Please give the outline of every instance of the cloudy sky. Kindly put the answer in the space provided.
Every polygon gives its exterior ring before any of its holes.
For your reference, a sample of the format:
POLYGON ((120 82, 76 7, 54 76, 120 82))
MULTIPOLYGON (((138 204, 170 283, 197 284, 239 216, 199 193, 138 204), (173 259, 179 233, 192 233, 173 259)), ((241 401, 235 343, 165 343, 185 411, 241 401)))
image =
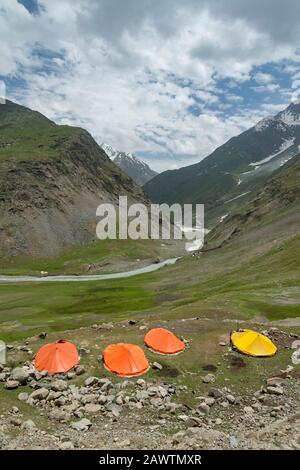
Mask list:
POLYGON ((0 0, 0 80, 5 83, 7 97, 41 112, 57 122, 81 126, 89 130, 99 143, 104 141, 119 149, 137 154, 159 171, 169 168, 177 168, 200 160, 229 138, 241 132, 265 116, 276 113, 298 97, 300 89, 300 0, 152 0, 0 0))

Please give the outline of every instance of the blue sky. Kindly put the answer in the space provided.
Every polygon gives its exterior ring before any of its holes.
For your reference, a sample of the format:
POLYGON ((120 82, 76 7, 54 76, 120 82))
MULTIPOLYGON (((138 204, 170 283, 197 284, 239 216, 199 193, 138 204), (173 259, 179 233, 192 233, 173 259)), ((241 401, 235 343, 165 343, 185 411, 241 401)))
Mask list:
POLYGON ((105 142, 120 150, 131 152, 142 157, 155 169, 160 171, 197 162, 231 137, 248 128, 267 115, 274 114, 299 97, 300 81, 300 2, 295 0, 255 0, 251 2, 244 0, 165 0, 161 2, 145 0, 36 0, 0 0, 0 79, 6 85, 6 96, 41 112, 58 123, 78 125, 88 129, 99 143, 105 142))

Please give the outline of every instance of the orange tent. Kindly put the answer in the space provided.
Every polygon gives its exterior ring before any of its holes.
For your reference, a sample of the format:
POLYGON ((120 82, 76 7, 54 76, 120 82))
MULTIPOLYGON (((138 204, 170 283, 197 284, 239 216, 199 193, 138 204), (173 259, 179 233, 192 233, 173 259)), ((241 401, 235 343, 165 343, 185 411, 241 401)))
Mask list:
POLYGON ((54 343, 50 343, 43 346, 39 349, 35 357, 35 368, 40 371, 46 371, 51 374, 67 372, 78 364, 79 360, 79 356, 78 352, 76 348, 72 343, 62 340, 61 340, 54 343))
POLYGON ((145 336, 144 341, 147 346, 153 350, 162 354, 173 354, 178 353, 184 350, 185 348, 184 342, 178 338, 170 331, 166 329, 162 328, 156 328, 149 331, 145 336))
POLYGON ((119 343, 117 344, 111 344, 104 350, 103 355, 104 364, 106 369, 121 376, 132 376, 142 374, 148 371, 149 367, 149 363, 143 351, 139 346, 131 344, 119 343))

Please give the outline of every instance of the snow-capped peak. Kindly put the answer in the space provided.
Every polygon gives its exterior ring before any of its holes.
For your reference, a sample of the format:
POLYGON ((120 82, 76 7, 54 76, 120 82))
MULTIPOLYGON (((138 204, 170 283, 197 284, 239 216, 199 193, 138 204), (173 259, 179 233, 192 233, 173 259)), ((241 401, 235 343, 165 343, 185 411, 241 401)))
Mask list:
POLYGON ((122 152, 115 149, 111 146, 102 142, 101 147, 105 152, 114 162, 117 165, 125 172, 135 180, 138 184, 142 185, 154 177, 157 173, 150 168, 145 162, 141 160, 131 153, 122 152))

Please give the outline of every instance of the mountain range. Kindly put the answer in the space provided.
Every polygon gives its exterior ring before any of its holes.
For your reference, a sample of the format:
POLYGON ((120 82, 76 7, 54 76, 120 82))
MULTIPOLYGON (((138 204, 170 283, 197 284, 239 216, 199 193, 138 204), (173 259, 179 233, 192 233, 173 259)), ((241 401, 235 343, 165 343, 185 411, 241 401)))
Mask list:
POLYGON ((299 153, 300 139, 300 102, 290 103, 287 108, 274 116, 263 119, 250 129, 231 139, 200 162, 177 170, 171 170, 163 172, 144 185, 144 190, 154 202, 160 203, 164 202, 171 203, 205 203, 208 216, 215 222, 217 217, 225 216, 224 209, 228 212, 231 206, 236 206, 238 201, 247 199, 278 169, 299 153))
POLYGON ((101 146, 106 153, 114 162, 117 165, 139 185, 142 186, 155 177, 158 173, 151 169, 148 164, 138 158, 131 153, 127 153, 116 150, 111 146, 102 142, 101 146))

